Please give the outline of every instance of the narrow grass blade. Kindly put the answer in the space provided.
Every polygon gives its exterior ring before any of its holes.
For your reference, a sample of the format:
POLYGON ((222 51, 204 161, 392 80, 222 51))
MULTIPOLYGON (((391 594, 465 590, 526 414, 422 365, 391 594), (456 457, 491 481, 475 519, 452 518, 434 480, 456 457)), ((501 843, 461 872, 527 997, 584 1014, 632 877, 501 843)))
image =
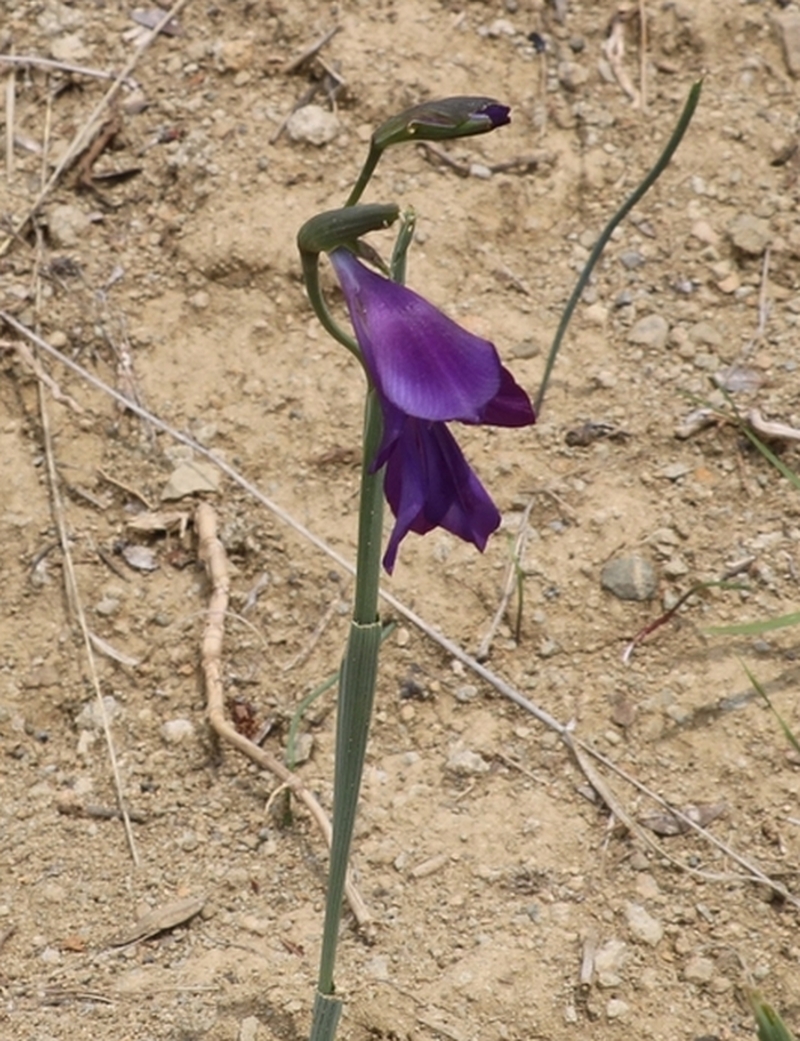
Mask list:
POLYGON ((739 661, 742 666, 754 688, 764 701, 777 720, 787 739, 796 751, 800 754, 800 743, 784 720, 775 708, 766 692, 744 662, 739 661))
POLYGON ((734 624, 728 626, 712 627, 705 630, 708 635, 737 636, 757 636, 764 633, 800 624, 800 612, 795 612, 759 621, 734 624))
POLYGON ((544 374, 535 402, 536 413, 540 412, 553 367, 569 322, 582 293, 601 254, 616 227, 652 186, 667 166, 686 132, 699 100, 702 84, 702 79, 693 85, 678 123, 663 152, 652 169, 606 225, 592 251, 564 310, 548 356, 544 374))

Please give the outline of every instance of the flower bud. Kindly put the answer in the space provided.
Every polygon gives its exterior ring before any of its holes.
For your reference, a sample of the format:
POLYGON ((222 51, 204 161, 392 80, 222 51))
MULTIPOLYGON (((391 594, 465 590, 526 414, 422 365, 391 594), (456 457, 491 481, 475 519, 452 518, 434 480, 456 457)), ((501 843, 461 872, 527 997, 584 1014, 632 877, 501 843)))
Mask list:
POLYGON ((485 133, 510 122, 509 108, 493 99, 484 97, 457 96, 418 104, 385 121, 372 135, 373 147, 380 151, 393 144, 413 140, 443 140, 485 133))

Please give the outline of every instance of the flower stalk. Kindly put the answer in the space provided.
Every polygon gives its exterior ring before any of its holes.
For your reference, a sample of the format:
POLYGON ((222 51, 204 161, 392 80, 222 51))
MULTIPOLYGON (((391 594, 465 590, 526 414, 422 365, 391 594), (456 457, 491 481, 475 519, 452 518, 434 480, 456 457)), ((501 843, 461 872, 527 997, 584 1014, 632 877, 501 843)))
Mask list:
POLYGON ((423 533, 439 525, 482 548, 500 516, 444 424, 448 419, 513 426, 534 422, 529 400, 500 363, 495 347, 462 329, 404 286, 407 252, 414 235, 415 213, 404 213, 388 269, 360 237, 393 224, 400 217, 397 205, 356 205, 386 147, 409 140, 437 140, 486 132, 508 122, 508 108, 488 98, 464 97, 420 105, 389 119, 373 135, 367 160, 344 208, 317 215, 300 228, 298 243, 308 297, 323 327, 359 359, 367 379, 364 421, 354 608, 347 645, 339 674, 331 851, 320 962, 309 1041, 334 1041, 342 1009, 341 999, 336 996, 334 974, 344 891, 375 692, 382 630, 378 610, 385 497, 395 513, 396 525, 382 563, 391 572, 400 541, 408 531, 423 533), (319 253, 329 254, 347 303, 356 337, 342 329, 329 310, 320 285, 319 253), (359 259, 367 259, 390 277, 372 273, 359 259))

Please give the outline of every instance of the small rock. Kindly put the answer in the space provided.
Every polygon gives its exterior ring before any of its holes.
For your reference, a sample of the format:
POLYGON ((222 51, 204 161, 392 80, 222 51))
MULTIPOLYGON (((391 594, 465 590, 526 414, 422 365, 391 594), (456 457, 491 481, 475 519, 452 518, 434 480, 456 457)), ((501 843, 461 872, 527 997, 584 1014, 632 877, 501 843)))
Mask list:
POLYGON ((108 596, 104 596, 95 606, 95 612, 99 615, 105 617, 109 617, 117 613, 120 607, 120 599, 108 596))
MULTIPOLYGON (((535 357, 541 354, 541 346, 529 340, 525 340, 515 345, 512 349, 512 356, 525 359, 535 357)), ((800 298, 798 300, 800 304, 800 298)))
POLYGON ((679 461, 666 465, 660 472, 660 476, 671 481, 676 481, 684 477, 691 472, 692 468, 690 464, 679 461))
POLYGON ((683 977, 686 981, 694 983, 698 985, 705 985, 709 983, 713 977, 714 973, 714 964, 711 959, 700 956, 694 956, 687 961, 683 971, 683 977))
POLYGON ((718 289, 723 293, 727 295, 730 295, 736 292, 741 286, 741 281, 738 275, 734 272, 716 283, 718 289))
POLYGON ((181 835, 178 841, 179 848, 184 852, 193 852, 199 847, 199 840, 197 834, 191 830, 186 830, 181 835))
POLYGON ((620 261, 625 268, 629 270, 634 270, 644 265, 646 259, 641 252, 634 250, 626 250, 620 254, 620 261))
POLYGON ((490 38, 498 38, 502 36, 512 37, 516 35, 516 30, 513 24, 508 19, 497 18, 490 25, 486 26, 482 35, 488 36, 490 38))
POLYGON ((37 6, 43 9, 37 18, 37 24, 47 36, 57 36, 69 31, 73 31, 82 27, 85 21, 85 14, 80 10, 55 0, 48 0, 48 2, 37 6))
POLYGON ((197 310, 204 310, 209 306, 210 300, 209 293, 204 290, 199 290, 188 298, 188 302, 191 307, 197 310))
POLYGON ((219 479, 217 470, 212 464, 196 461, 180 463, 171 474, 161 493, 161 501, 173 501, 198 492, 216 492, 219 488, 219 479))
POLYGON ((90 54, 80 34, 75 32, 56 37, 51 44, 51 53, 54 60, 67 63, 80 63, 89 58, 90 54))
POLYGON ((772 21, 774 30, 781 46, 788 71, 794 77, 800 77, 800 14, 792 11, 772 15, 772 21))
POLYGON ((194 735, 194 726, 191 720, 183 718, 175 718, 164 723, 160 729, 161 737, 167 744, 174 745, 181 743, 190 738, 194 735))
MULTIPOLYGON (((103 713, 97 700, 93 699, 85 704, 77 716, 75 722, 78 729, 88 731, 103 729, 103 713)), ((121 710, 121 704, 111 695, 107 695, 102 698, 106 716, 109 721, 114 720, 119 714, 121 710)))
POLYGON ((606 1008, 606 1015, 609 1020, 626 1017, 631 1007, 623 999, 613 998, 608 1001, 606 1008))
POLYGON ((648 347, 659 350, 663 349, 666 345, 669 332, 668 321, 658 314, 651 314, 639 319, 628 332, 627 338, 629 343, 648 347))
POLYGON ((68 204, 56 205, 49 211, 47 219, 49 236, 52 244, 58 248, 71 248, 77 246, 81 241, 90 224, 89 218, 79 207, 68 204))
POLYGON ((470 684, 466 684, 455 689, 455 699, 460 703, 468 703, 476 699, 479 693, 477 686, 470 684))
POLYGON ((258 936, 266 936, 273 932, 275 928, 274 922, 267 918, 259 917, 252 914, 242 914, 239 919, 239 925, 248 932, 258 936))
POLYGON ((537 653, 540 658, 547 659, 554 656, 560 652, 561 648, 560 644, 554 639, 545 637, 540 643, 537 653))
POLYGON ((238 1041, 258 1041, 259 1031, 260 1026, 259 1021, 255 1016, 248 1016, 242 1020, 239 1032, 238 1041))
POLYGON ((657 587, 657 579, 654 571, 649 562, 639 555, 632 554, 627 556, 615 558, 607 562, 601 571, 601 586, 621 600, 647 601, 655 595, 657 587))
POLYGON ((715 347, 721 346, 723 342, 723 337, 714 325, 708 322, 700 321, 695 324, 688 329, 688 337, 695 345, 703 345, 715 347))
POLYGON ((606 324, 608 317, 608 308, 599 302, 596 302, 586 307, 583 313, 586 319, 593 324, 601 327, 606 324))
POLYGON ((469 175, 478 179, 489 180, 492 176, 492 172, 490 168, 484 164, 474 162, 469 165, 469 175))
POLYGON ((575 92, 586 83, 589 77, 588 69, 576 62, 568 61, 563 61, 558 63, 557 72, 559 82, 565 89, 571 92, 575 92))
POLYGON ((254 58, 253 45, 252 39, 246 38, 226 40, 221 43, 217 51, 217 58, 220 69, 225 72, 239 72, 252 66, 254 58))
POLYGON ((294 762, 295 766, 300 765, 308 761, 311 757, 314 745, 314 735, 310 733, 306 732, 297 735, 294 745, 294 762))
POLYGON ((719 236, 707 221, 703 220, 698 220, 693 223, 691 230, 691 235, 706 245, 716 246, 719 242, 719 236))
POLYGON ((735 249, 749 256, 760 256, 769 244, 771 239, 768 222, 751 214, 739 214, 729 224, 727 229, 728 235, 735 249))
POLYGON ((337 115, 317 105, 312 104, 301 107, 292 114, 286 124, 286 129, 289 136, 293 141, 312 144, 319 147, 334 140, 340 131, 341 125, 337 115))
POLYGON ((674 580, 686 576, 690 570, 689 566, 681 556, 675 555, 670 558, 663 566, 663 572, 666 577, 674 580))
POLYGON ((477 753, 462 746, 458 746, 451 751, 446 763, 446 769, 450 772, 460 776, 470 776, 488 772, 490 768, 488 763, 477 753))
POLYGON ((594 965, 599 987, 607 989, 618 986, 622 981, 620 974, 628 958, 628 952, 627 945, 620 939, 611 939, 602 945, 596 953, 594 965))
POLYGON ((655 947, 661 940, 663 936, 663 927, 659 921, 651 916, 641 905, 630 902, 626 904, 625 911, 626 920, 632 936, 638 941, 655 947))

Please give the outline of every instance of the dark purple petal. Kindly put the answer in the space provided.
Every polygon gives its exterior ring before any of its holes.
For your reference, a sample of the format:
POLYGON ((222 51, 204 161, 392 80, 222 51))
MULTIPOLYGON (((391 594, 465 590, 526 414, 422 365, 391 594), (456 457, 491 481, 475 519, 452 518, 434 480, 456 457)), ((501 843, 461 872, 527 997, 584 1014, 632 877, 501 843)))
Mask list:
POLYGON ((367 269, 347 250, 337 249, 329 255, 342 287, 358 342, 368 371, 381 397, 409 416, 436 421, 459 420, 478 424, 486 406, 502 391, 502 367, 496 350, 492 344, 463 329, 416 293, 367 269))
POLYGON ((512 375, 506 368, 502 368, 500 390, 487 404, 481 412, 479 423, 489 425, 505 427, 520 427, 535 423, 535 413, 527 393, 517 384, 512 375))
POLYGON ((471 542, 482 552, 489 537, 500 523, 500 515, 495 505, 466 461, 454 438, 444 424, 405 417, 400 434, 395 438, 387 461, 385 477, 385 494, 396 519, 383 561, 386 571, 392 573, 399 545, 409 530, 422 535, 436 527, 442 527, 463 540, 471 542))
POLYGON ((510 123, 510 107, 495 102, 490 102, 474 114, 477 116, 486 116, 491 121, 492 130, 510 123))

